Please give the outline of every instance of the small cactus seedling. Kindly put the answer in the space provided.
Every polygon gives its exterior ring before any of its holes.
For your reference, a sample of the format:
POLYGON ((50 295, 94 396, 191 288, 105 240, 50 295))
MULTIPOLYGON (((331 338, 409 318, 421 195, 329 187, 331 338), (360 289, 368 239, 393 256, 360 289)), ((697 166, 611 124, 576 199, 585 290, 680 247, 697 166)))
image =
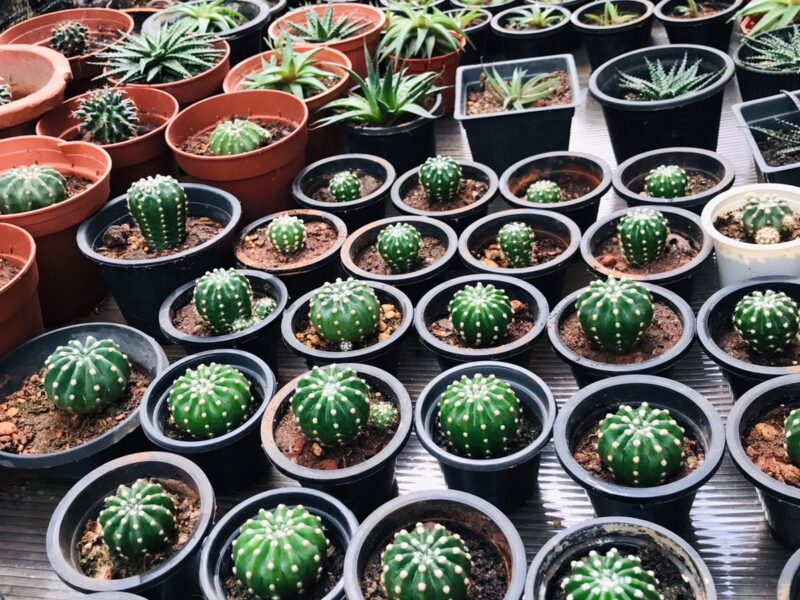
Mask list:
POLYGON ((134 137, 137 133, 139 122, 136 105, 130 98, 126 98, 120 90, 110 89, 100 89, 92 92, 87 97, 80 100, 74 115, 80 122, 79 127, 80 132, 88 135, 93 142, 103 145, 118 143, 134 137))
POLYGON ((234 269, 214 269, 199 279, 194 289, 193 300, 197 312, 216 334, 227 334, 245 329, 265 319, 275 307, 275 302, 256 301, 249 280, 242 274, 234 269))
POLYGON ((563 201, 563 193, 558 184, 550 180, 539 180, 527 186, 526 197, 527 201, 535 203, 557 203, 563 201))
POLYGON ((463 339, 469 344, 474 346, 489 345, 505 336, 513 318, 513 310, 511 302, 505 292, 491 284, 485 285, 478 283, 474 286, 468 285, 454 294, 449 304, 449 312, 452 325, 463 339))
POLYGON ((13 168, 0 174, 0 214, 15 214, 40 209, 61 202, 67 198, 67 181, 57 170, 46 166, 33 165, 13 168))
POLYGON ((267 235, 273 247, 283 254, 291 254, 301 249, 305 243, 306 235, 305 225, 302 220, 295 216, 291 215, 281 215, 271 221, 267 228, 267 235))
POLYGON ((304 435, 310 440, 328 446, 344 444, 354 439, 367 423, 370 415, 369 390, 367 383, 352 369, 342 369, 335 365, 329 365, 323 368, 315 367, 299 379, 296 390, 291 400, 291 409, 304 435))
POLYGON ((309 319, 319 334, 329 342, 351 344, 362 340, 370 335, 376 330, 380 317, 380 303, 375 293, 367 283, 349 278, 345 280, 338 279, 333 283, 327 282, 313 294, 309 304, 309 319))
POLYGON ((438 522, 427 526, 418 522, 411 531, 401 530, 396 533, 391 543, 387 545, 381 556, 383 566, 381 580, 386 594, 390 600, 465 600, 472 566, 472 558, 460 536, 451 532, 438 522))
POLYGON ((800 409, 793 409, 786 418, 784 431, 785 441, 785 446, 788 455, 792 463, 796 466, 800 466, 800 409))
POLYGON ((768 355, 782 351, 795 340, 800 326, 800 310, 796 302, 784 293, 770 290, 752 292, 741 299, 734 308, 733 319, 734 327, 748 346, 758 353, 768 355))
POLYGON ((504 381, 493 375, 485 377, 479 373, 470 378, 464 375, 458 380, 451 383, 441 396, 438 415, 440 427, 451 446, 467 457, 482 458, 491 458, 506 450, 518 438, 521 410, 520 403, 512 388, 504 381))
POLYGON ((64 21, 52 29, 50 40, 50 47, 59 52, 68 58, 82 55, 86 51, 86 46, 90 33, 88 29, 79 22, 71 21, 64 21))
POLYGON ((410 223, 400 223, 386 226, 379 232, 377 240, 377 248, 380 255, 394 273, 404 273, 409 271, 417 261, 421 247, 422 239, 418 230, 410 223))
POLYGON ((170 176, 157 175, 138 180, 132 184, 127 193, 127 202, 129 211, 151 251, 158 251, 179 246, 186 237, 187 203, 186 192, 177 180, 170 176))
POLYGON ((667 410, 652 408, 644 401, 637 409, 627 405, 621 405, 615 414, 609 414, 600 422, 597 451, 603 464, 610 470, 615 480, 621 484, 641 486, 651 486, 660 484, 679 469, 683 455, 684 432, 667 410))
POLYGON ((131 558, 151 553, 166 545, 175 532, 176 509, 173 499, 159 483, 140 478, 130 486, 120 485, 115 495, 105 498, 103 510, 99 514, 98 521, 102 529, 103 539, 110 549, 121 557, 131 558))
POLYGON ((686 171, 679 166, 671 165, 661 165, 651 170, 646 177, 644 188, 647 194, 652 197, 657 198, 671 199, 681 197, 686 194, 688 183, 688 177, 686 171))
POLYGON ((653 315, 653 307, 652 298, 648 290, 640 284, 629 279, 618 280, 610 276, 606 281, 593 281, 579 294, 576 305, 580 326, 589 340, 607 350, 623 352, 630 350, 642 337, 652 321, 653 315))
POLYGON ((253 594, 260 598, 275 600, 294 600, 301 597, 317 580, 322 571, 322 561, 326 554, 329 542, 324 534, 321 519, 300 505, 291 508, 281 504, 271 511, 260 509, 256 518, 246 520, 232 546, 233 571, 239 581, 253 594))
POLYGON ((60 346, 45 360, 44 388, 48 397, 58 409, 79 414, 97 412, 119 400, 123 394, 131 374, 131 366, 127 357, 113 340, 109 339, 98 340, 89 335, 85 341, 71 340, 66 345, 60 346))
POLYGON ((13 100, 11 89, 9 85, 5 83, 0 80, 0 106, 8 104, 13 100))
POLYGON ((462 169, 458 162, 448 156, 435 156, 427 159, 419 169, 419 182, 433 203, 446 202, 454 198, 458 190, 462 175, 462 169))
POLYGON ((267 145, 271 142, 271 135, 269 131, 247 119, 235 119, 224 121, 218 124, 212 132, 209 141, 209 148, 212 155, 219 156, 237 155, 253 151, 267 145))
POLYGON ((392 403, 387 401, 378 401, 370 404, 369 424, 380 430, 389 430, 394 426, 398 419, 399 415, 398 411, 392 403))
POLYGON ((772 244, 780 242, 783 235, 796 220, 793 212, 787 201, 774 196, 759 197, 752 195, 748 195, 745 204, 742 209, 742 225, 749 236, 758 244, 772 244))
POLYGON ((509 264, 513 268, 523 268, 531 266, 533 250, 534 237, 534 233, 531 227, 522 222, 511 222, 506 224, 499 230, 497 238, 500 248, 509 264))
POLYGON ((623 255, 628 263, 633 266, 643 266, 651 263, 660 257, 665 250, 667 241, 670 231, 669 224, 665 216, 657 210, 644 208, 630 210, 618 223, 618 233, 623 255))
POLYGON ((580 560, 572 562, 570 575, 562 580, 561 587, 569 600, 663 600, 664 596, 659 591, 659 582, 652 571, 647 571, 641 567, 641 558, 631 555, 625 557, 621 556, 616 548, 612 548, 603 556, 594 550, 590 551, 589 556, 580 560))
POLYGON ((335 201, 340 202, 348 202, 360 199, 362 195, 361 183, 359 177, 352 171, 342 171, 332 176, 328 184, 328 188, 335 201))

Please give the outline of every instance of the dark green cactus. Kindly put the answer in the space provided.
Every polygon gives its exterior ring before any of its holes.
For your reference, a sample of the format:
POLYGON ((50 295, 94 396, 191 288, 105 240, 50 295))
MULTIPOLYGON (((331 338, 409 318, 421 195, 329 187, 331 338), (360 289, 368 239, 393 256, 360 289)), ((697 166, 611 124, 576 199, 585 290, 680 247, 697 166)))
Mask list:
POLYGON ((589 556, 572 563, 570 575, 562 580, 561 586, 568 600, 663 600, 664 596, 659 591, 659 582, 652 571, 647 571, 641 567, 641 558, 631 555, 624 557, 619 554, 616 548, 612 548, 604 555, 600 555, 594 550, 590 551, 589 556))
POLYGON ((120 485, 115 495, 105 498, 103 510, 100 512, 98 520, 102 529, 103 539, 112 551, 123 557, 130 558, 151 553, 159 549, 169 542, 174 533, 176 510, 173 499, 158 483, 144 479, 139 479, 130 486, 120 485))
POLYGON ((411 224, 402 222, 384 227, 378 234, 377 243, 377 248, 381 257, 394 273, 404 273, 409 271, 417 261, 421 247, 422 239, 418 230, 411 224))
POLYGON ((644 208, 630 210, 618 223, 618 232, 621 248, 626 261, 633 266, 643 266, 651 263, 657 259, 664 253, 670 230, 668 221, 662 213, 653 209, 644 208))
POLYGON ((359 178, 353 171, 342 171, 332 176, 328 184, 328 188, 334 199, 338 202, 347 202, 357 200, 362 197, 361 183, 359 178))
POLYGON ((85 341, 71 340, 66 345, 60 346, 45 360, 44 388, 48 397, 58 409, 80 414, 97 412, 114 403, 122 397, 131 374, 131 366, 127 357, 113 340, 109 339, 98 340, 89 335, 85 341))
POLYGON ((378 401, 370 404, 369 424, 381 430, 388 430, 394 426, 399 417, 398 411, 392 403, 387 401, 378 401))
POLYGON ((194 289, 193 299, 196 310, 207 324, 218 334, 228 334, 248 327, 264 319, 270 313, 265 311, 267 306, 255 300, 251 284, 245 276, 234 269, 214 269, 199 279, 194 289))
POLYGON ((462 169, 458 162, 447 156, 435 156, 427 159, 419 169, 419 182, 433 203, 451 201, 457 193, 462 175, 462 169))
POLYGON ((291 508, 281 504, 273 510, 260 509, 256 518, 246 520, 232 546, 233 571, 239 581, 253 594, 260 598, 275 600, 295 600, 302 597, 314 585, 322 571, 322 561, 326 554, 329 543, 324 533, 321 519, 300 505, 291 508))
POLYGON ((326 283, 313 294, 309 304, 309 319, 319 334, 328 342, 350 344, 363 340, 374 332, 380 319, 380 303, 375 293, 367 283, 350 278, 343 280, 337 278, 335 283, 326 283))
POLYGON ((681 197, 686 194, 688 183, 688 177, 686 171, 679 166, 671 165, 661 165, 651 170, 646 177, 644 187, 647 194, 651 197, 669 199, 681 197))
POLYGON ((780 242, 784 233, 795 223, 796 218, 791 208, 786 200, 773 196, 760 197, 753 195, 747 195, 745 204, 742 209, 742 225, 749 236, 758 244, 772 244, 780 242))
POLYGON ((449 384, 439 401, 439 425, 451 446, 467 457, 482 458, 491 458, 505 451, 517 438, 519 433, 521 410, 520 403, 512 388, 504 381, 493 375, 485 377, 479 373, 470 378, 464 375, 458 380, 449 384))
POLYGON ((137 134, 139 122, 136 105, 130 98, 126 98, 120 90, 106 88, 93 91, 86 97, 79 101, 78 107, 73 116, 80 121, 79 128, 80 132, 87 135, 93 142, 103 145, 112 144, 124 141, 133 137, 137 134))
POLYGON ((652 321, 653 315, 653 306, 651 294, 644 286, 629 279, 616 280, 613 276, 604 281, 593 281, 579 294, 576 305, 580 325, 584 333, 589 340, 607 350, 624 352, 630 350, 642 337, 652 321))
POLYGON ((10 86, 6 83, 4 83, 0 79, 0 106, 8 104, 13 100, 13 98, 10 86))
POLYGON ((792 463, 796 466, 800 466, 800 409, 793 409, 786 418, 784 432, 785 442, 785 446, 788 455, 792 463))
POLYGON ((381 556, 383 568, 381 578, 384 590, 390 600, 465 600, 472 566, 472 559, 467 548, 458 534, 452 533, 439 523, 425 525, 418 522, 412 531, 401 530, 396 533, 391 543, 386 546, 381 556))
POLYGON ((369 390, 367 383, 352 369, 342 369, 335 365, 329 365, 323 368, 315 367, 299 379, 296 390, 291 400, 291 409, 304 435, 310 440, 328 446, 344 444, 354 439, 367 423, 370 415, 369 390))
POLYGON ((754 291, 742 298, 734 308, 733 319, 734 327, 748 346, 758 353, 768 355, 782 351, 796 339, 800 323, 800 310, 796 302, 783 292, 776 292, 770 289, 763 291, 754 291))
POLYGON ((480 282, 473 286, 468 285, 455 293, 449 304, 449 312, 452 325, 463 339, 470 345, 478 346, 491 344, 505 336, 513 318, 513 311, 511 303, 505 292, 491 284, 484 285, 480 282))
POLYGON ((247 119, 235 119, 224 121, 218 124, 211 134, 209 142, 210 152, 215 156, 222 156, 237 155, 253 151, 267 145, 271 142, 271 135, 269 131, 247 119))
POLYGON ((557 203, 563 201, 563 193, 558 184, 550 180, 539 180, 527 186, 526 197, 529 202, 538 203, 557 203))
POLYGON ((500 248, 511 268, 523 268, 531 266, 533 251, 534 235, 533 228, 522 222, 511 222, 506 224, 499 230, 497 237, 500 248))
POLYGON ((284 214, 272 220, 267 227, 267 235, 273 247, 283 254, 291 254, 301 249, 305 242, 306 235, 305 226, 302 220, 295 216, 284 214))
POLYGON ((50 43, 50 47, 69 58, 79 56, 84 54, 90 33, 88 29, 80 23, 75 21, 65 21, 56 25, 51 32, 50 43))
POLYGON ((129 211, 151 251, 158 251, 179 246, 186 238, 187 198, 185 191, 179 182, 171 176, 156 175, 138 180, 131 185, 127 193, 127 203, 129 211))
POLYGON ((67 186, 66 179, 55 169, 45 166, 32 165, 13 168, 0 174, 0 214, 15 214, 40 209, 61 202, 67 198, 67 186))

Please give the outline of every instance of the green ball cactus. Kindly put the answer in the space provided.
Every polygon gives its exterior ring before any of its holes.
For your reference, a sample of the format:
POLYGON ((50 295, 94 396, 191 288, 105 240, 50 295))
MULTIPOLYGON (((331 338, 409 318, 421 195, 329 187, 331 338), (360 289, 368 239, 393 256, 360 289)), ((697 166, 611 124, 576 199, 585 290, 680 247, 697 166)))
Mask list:
POLYGON ((379 232, 377 240, 377 248, 380 255, 394 273, 404 273, 409 271, 417 261, 421 247, 422 239, 418 230, 410 223, 400 223, 386 226, 379 232))
POLYGON ((48 397, 57 408, 70 412, 80 414, 97 412, 114 403, 122 397, 131 374, 131 366, 126 355, 122 352, 117 343, 110 339, 98 340, 89 335, 85 341, 71 340, 65 345, 60 346, 45 360, 44 388, 48 397))
POLYGON ((469 344, 475 346, 488 345, 504 337, 513 319, 513 310, 511 302, 505 292, 491 284, 485 285, 478 283, 474 286, 468 285, 454 294, 449 304, 450 319, 453 326, 461 337, 469 344))
POLYGON ((342 171, 332 176, 328 184, 328 188, 334 199, 338 202, 348 202, 360 199, 362 195, 361 183, 359 177, 353 171, 342 171))
POLYGON ((209 148, 212 155, 217 156, 224 156, 237 155, 253 151, 267 145, 271 142, 271 135, 269 131, 253 122, 246 119, 234 119, 220 122, 212 132, 209 141, 209 148))
POLYGON ((770 289, 763 291, 754 291, 742 298, 734 308, 733 323, 736 330, 749 347, 761 354, 769 355, 782 351, 795 340, 800 326, 800 310, 796 302, 783 292, 776 292, 770 289))
POLYGON ((395 424, 399 417, 398 411, 392 403, 387 401, 378 401, 370 404, 369 424, 378 429, 383 430, 390 430, 395 424))
POLYGON ((301 249, 305 243, 306 235, 305 225, 302 220, 295 216, 291 215, 281 215, 271 221, 267 228, 267 235, 273 247, 283 254, 291 254, 301 249))
POLYGON ((67 186, 66 179, 55 169, 45 166, 32 165, 13 168, 0 174, 0 214, 15 214, 40 209, 61 202, 67 198, 67 186))
POLYGON ((558 184, 550 180, 539 180, 527 186, 526 197, 527 201, 535 203, 557 203, 563 201, 563 193, 558 184))
POLYGON ((602 463, 610 470, 616 482, 627 485, 651 486, 660 484, 679 469, 683 455, 684 432, 667 410, 650 407, 646 401, 636 408, 626 405, 621 405, 615 414, 609 414, 599 423, 598 445, 597 450, 602 463))
POLYGON ((668 199, 672 199, 684 196, 686 194, 688 183, 688 177, 686 171, 679 166, 671 165, 661 165, 649 171, 645 179, 644 190, 650 197, 668 199))
POLYGON ((448 156, 435 156, 427 159, 419 169, 419 180, 420 184, 432 202, 447 202, 454 198, 458 190, 462 175, 462 169, 458 162, 448 156))
POLYGON ((625 557, 621 556, 616 548, 612 548, 604 555, 600 555, 594 550, 590 551, 589 556, 572 563, 570 575, 562 580, 561 586, 567 598, 572 600, 663 600, 664 596, 658 591, 659 583, 653 572, 641 568, 641 558, 631 555, 625 557))
POLYGON ((370 415, 369 390, 367 383, 352 369, 343 369, 335 365, 329 365, 323 368, 315 367, 299 379, 296 390, 291 400, 291 409, 305 437, 326 446, 333 446, 347 443, 357 437, 367 423, 370 415))
POLYGON ((642 337, 652 321, 653 315, 653 306, 651 294, 644 286, 627 278, 618 280, 610 276, 606 281, 594 281, 579 294, 576 304, 576 308, 581 328, 589 340, 607 350, 623 352, 630 350, 642 337))
POLYGON ((511 222, 506 224, 499 230, 497 238, 500 248, 506 258, 509 265, 513 268, 523 268, 531 266, 533 251, 534 235, 533 228, 522 222, 511 222))
POLYGON ((256 518, 246 520, 232 546, 233 571, 239 581, 253 594, 260 598, 275 600, 294 600, 302 597, 317 580, 322 571, 322 561, 326 554, 329 543, 324 533, 321 519, 300 505, 291 508, 281 504, 273 510, 260 509, 256 518))
POLYGON ((670 231, 669 224, 665 216, 660 211, 644 208, 630 210, 618 223, 618 234, 623 255, 628 263, 633 266, 643 266, 652 263, 664 253, 670 231))
POLYGON ((5 83, 0 83, 0 106, 8 104, 13 100, 11 89, 9 85, 5 83))
POLYGON ((244 275, 234 269, 218 269, 206 273, 198 280, 193 293, 193 302, 198 313, 209 326, 218 334, 228 334, 234 332, 237 324, 260 321, 268 315, 259 315, 250 282, 244 275))
POLYGON ((418 522, 412 531, 401 530, 396 533, 391 543, 386 546, 381 556, 383 568, 381 578, 384 590, 390 600, 465 600, 472 566, 472 559, 467 548, 458 534, 452 533, 439 523, 425 525, 418 522))
POLYGON ((159 251, 179 246, 186 238, 187 198, 185 190, 177 180, 170 176, 157 175, 141 179, 132 184, 127 193, 127 203, 129 211, 151 251, 159 251))
POLYGON ((796 220, 793 211, 786 200, 773 196, 759 197, 752 195, 748 195, 745 204, 742 209, 742 225, 749 236, 758 244, 773 244, 781 242, 782 236, 796 220))
POLYGON ((380 317, 380 303, 375 293, 367 283, 350 278, 343 280, 337 278, 335 283, 326 283, 313 294, 309 304, 309 319, 316 330, 327 342, 350 344, 360 341, 372 334, 376 330, 380 317))
POLYGON ((86 97, 79 101, 78 108, 72 115, 80 121, 79 126, 80 132, 87 135, 93 142, 103 145, 112 144, 124 141, 133 137, 137 134, 139 122, 136 105, 130 98, 126 98, 120 90, 106 88, 93 91, 86 97))
POLYGON ((485 377, 479 373, 470 378, 465 375, 450 384, 440 398, 438 416, 440 428, 445 435, 449 445, 467 457, 482 458, 491 458, 507 450, 519 435, 521 408, 519 400, 509 384, 493 375, 485 377))
POLYGON ((90 33, 88 29, 79 22, 71 21, 65 21, 57 25, 51 32, 50 43, 50 47, 59 52, 68 58, 82 55, 86 50, 86 46, 90 33))
POLYGON ((792 463, 796 466, 800 466, 800 409, 793 409, 786 418, 784 430, 785 446, 787 453, 792 463))

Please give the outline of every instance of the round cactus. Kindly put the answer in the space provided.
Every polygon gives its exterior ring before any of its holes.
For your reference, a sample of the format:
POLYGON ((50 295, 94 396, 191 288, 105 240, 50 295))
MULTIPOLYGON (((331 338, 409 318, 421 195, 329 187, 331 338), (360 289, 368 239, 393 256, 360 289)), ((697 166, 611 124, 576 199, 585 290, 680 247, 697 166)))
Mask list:
POLYGON ((641 566, 641 558, 631 555, 624 557, 619 554, 616 548, 612 548, 604 555, 599 555, 596 550, 591 550, 588 557, 572 563, 570 575, 562 580, 561 586, 567 598, 574 600, 663 600, 664 596, 658 590, 659 582, 655 577, 654 572, 645 570, 641 566))
POLYGON ((533 228, 522 222, 511 222, 506 224, 499 230, 497 238, 500 248, 509 264, 513 268, 523 268, 531 266, 533 251, 534 235, 533 228))
POLYGON ((273 600, 294 600, 301 597, 317 580, 322 571, 322 561, 329 543, 324 534, 321 519, 300 505, 291 508, 281 504, 273 510, 260 509, 256 518, 246 520, 232 546, 233 571, 239 581, 258 597, 273 600))
POLYGON ((198 280, 193 293, 193 299, 196 310, 206 323, 218 334, 227 334, 238 330, 234 326, 243 323, 249 323, 253 324, 265 318, 266 314, 260 315, 256 313, 257 304, 254 300, 253 290, 249 281, 244 275, 234 269, 215 269, 204 275, 198 280))
POLYGON ((211 133, 209 143, 209 148, 212 155, 219 156, 237 155, 253 151, 267 145, 271 142, 271 135, 269 131, 253 122, 246 119, 235 119, 220 122, 211 133))
POLYGON ((653 316, 653 307, 652 298, 648 290, 642 285, 629 279, 617 280, 610 276, 606 281, 594 281, 579 294, 576 305, 580 325, 584 333, 590 341, 609 351, 628 351, 640 340, 651 323, 653 316))
POLYGON ((316 330, 326 341, 334 343, 351 343, 360 341, 372 334, 376 330, 380 317, 380 303, 375 293, 369 285, 364 282, 349 278, 345 280, 338 279, 333 283, 326 283, 313 294, 309 304, 309 319, 316 330))
POLYGON ((505 292, 491 284, 485 285, 478 283, 474 286, 468 285, 454 294, 449 304, 449 315, 453 326, 462 338, 470 345, 477 346, 490 344, 504 337, 513 319, 513 309, 510 301, 505 292))
POLYGON ((733 323, 736 330, 749 347, 758 353, 768 355, 782 351, 795 340, 800 326, 800 310, 796 302, 784 293, 770 290, 752 292, 741 299, 734 308, 733 323))
POLYGON ((172 498, 159 483, 140 478, 130 486, 120 485, 115 495, 105 498, 103 510, 100 512, 98 520, 102 530, 103 539, 112 551, 121 556, 129 558, 151 553, 164 546, 174 534, 176 509, 172 498))
POLYGON ((386 226, 379 232, 377 240, 377 248, 380 255, 393 272, 400 273, 408 272, 417 261, 421 247, 422 239, 418 230, 410 223, 400 223, 386 226))
POLYGON ((785 446, 788 455, 792 463, 796 466, 800 466, 800 409, 793 409, 786 418, 784 431, 785 441, 785 446))
POLYGON ((304 435, 310 440, 328 446, 344 444, 354 439, 367 423, 370 415, 369 390, 367 383, 352 369, 342 369, 335 365, 329 365, 323 368, 315 367, 299 379, 296 390, 291 400, 291 409, 304 435))
POLYGON ((380 430, 388 430, 392 428, 397 421, 399 415, 398 411, 392 403, 387 401, 380 401, 371 403, 368 423, 380 430))
POLYGON ((213 363, 201 364, 195 369, 188 369, 174 382, 167 401, 175 426, 179 429, 195 437, 206 438, 216 437, 234 429, 244 422, 249 413, 252 400, 249 380, 234 367, 213 363))
POLYGON ((338 202, 348 202, 360 199, 362 196, 361 183, 359 178, 353 171, 342 171, 332 176, 327 187, 334 199, 338 202))
POLYGON ((550 180, 538 180, 527 187, 526 194, 526 198, 529 202, 538 203, 557 203, 563 201, 563 193, 558 184, 550 180))
POLYGON ((627 405, 621 405, 615 414, 609 414, 600 422, 597 451, 603 464, 610 470, 615 480, 621 484, 641 486, 651 486, 660 484, 679 469, 683 455, 684 432, 667 410, 651 407, 644 401, 639 407, 633 408, 627 405))
POLYGON ((88 135, 93 142, 103 145, 117 143, 131 138, 137 134, 139 122, 136 105, 131 99, 125 97, 120 90, 106 88, 93 91, 87 97, 80 100, 73 116, 80 121, 79 128, 80 132, 88 135))
POLYGON ((688 184, 688 177, 686 171, 679 166, 671 165, 661 165, 651 170, 646 177, 644 188, 646 193, 650 196, 656 198, 672 199, 685 196, 688 184))
POLYGON ((630 210, 618 223, 618 234, 623 254, 627 262, 633 266, 643 266, 651 263, 661 256, 665 250, 667 241, 670 231, 669 224, 665 216, 657 210, 644 208, 630 210))
POLYGON ((509 445, 517 439, 519 432, 521 411, 520 402, 509 384, 493 375, 485 376, 477 374, 470 378, 465 375, 448 385, 439 402, 438 416, 440 427, 450 445, 467 457, 490 458, 508 449, 509 445))
POLYGON ((187 198, 185 190, 177 180, 170 176, 157 175, 138 180, 131 185, 127 193, 127 203, 129 211, 151 251, 158 251, 179 246, 184 240, 186 236, 187 198))
POLYGON ((131 374, 131 366, 127 357, 113 340, 109 339, 98 340, 89 335, 85 341, 71 340, 66 345, 60 346, 45 360, 44 388, 48 397, 58 409, 80 414, 97 412, 114 403, 122 397, 131 374))
POLYGON ((772 244, 781 242, 782 236, 795 221, 794 213, 786 200, 773 196, 759 197, 752 195, 748 195, 745 204, 742 209, 742 224, 745 230, 754 240, 758 244, 772 244))
POLYGON ((462 175, 462 169, 458 162, 448 156, 435 156, 427 159, 419 169, 419 182, 433 203, 451 201, 457 193, 462 175))
POLYGON ((66 179, 55 169, 45 166, 32 165, 14 168, 0 174, 0 214, 13 214, 40 209, 61 202, 67 198, 67 186, 66 179))
POLYGON ((13 100, 11 89, 9 85, 5 83, 0 83, 0 106, 8 104, 13 100))
POLYGON ((267 235, 273 247, 283 254, 292 254, 302 248, 305 242, 306 235, 305 226, 302 220, 295 216, 286 214, 273 219, 269 224, 267 228, 267 235))
POLYGON ((75 21, 64 21, 55 26, 51 32, 50 41, 50 47, 67 57, 74 57, 84 54, 90 33, 88 29, 80 23, 75 21))
POLYGON ((459 534, 452 533, 439 523, 425 525, 418 522, 412 531, 401 530, 396 533, 391 543, 387 545, 381 556, 382 566, 381 580, 386 594, 390 600, 465 600, 473 561, 459 534))

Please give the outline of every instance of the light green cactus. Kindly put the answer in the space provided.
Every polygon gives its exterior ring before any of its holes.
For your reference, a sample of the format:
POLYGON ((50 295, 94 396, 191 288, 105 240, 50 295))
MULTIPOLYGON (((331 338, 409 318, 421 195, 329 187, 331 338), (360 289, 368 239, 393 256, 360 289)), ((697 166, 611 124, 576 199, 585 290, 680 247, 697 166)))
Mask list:
POLYGON ((525 223, 516 221, 507 223, 499 230, 497 238, 500 248, 511 268, 523 268, 531 266, 533 251, 533 245, 535 236, 532 228, 525 223))
POLYGON ((187 207, 187 198, 185 190, 177 180, 170 176, 157 175, 138 180, 131 185, 127 193, 127 205, 129 211, 151 251, 159 251, 180 246, 186 237, 187 207))
POLYGON ((800 409, 793 409, 786 418, 784 426, 785 447, 788 455, 792 463, 796 466, 800 466, 800 409))
POLYGON ((344 171, 336 173, 332 176, 328 184, 328 188, 334 199, 338 202, 347 202, 357 200, 362 197, 361 183, 359 177, 352 171, 344 171))
POLYGON ((297 217, 292 215, 285 214, 277 217, 270 222, 267 228, 267 235, 272 245, 282 254, 291 254, 301 249, 305 243, 306 235, 305 225, 302 220, 297 217))
POLYGON ((46 166, 33 165, 13 168, 0 174, 0 214, 15 214, 40 209, 64 201, 67 197, 67 182, 63 175, 54 169, 46 166))
POLYGON ((435 156, 427 159, 419 169, 419 182, 433 203, 446 202, 454 198, 458 190, 462 175, 462 170, 460 164, 449 156, 435 156))
POLYGON ((572 562, 570 574, 562 580, 561 587, 569 600, 663 600, 664 596, 659 590, 660 584, 653 572, 642 568, 640 558, 633 555, 621 556, 616 548, 611 548, 606 554, 600 555, 594 550, 590 551, 589 556, 580 560, 572 562))
POLYGON ((656 198, 671 199, 681 197, 686 194, 688 183, 688 177, 686 171, 680 167, 675 165, 660 165, 649 172, 645 179, 644 189, 649 196, 656 198))
POLYGON ((413 267, 418 258, 422 243, 422 238, 418 230, 411 224, 402 222, 385 226, 379 233, 377 240, 377 248, 380 255, 394 273, 406 273, 413 267))
POLYGON ((651 294, 644 286, 627 278, 618 280, 611 276, 605 281, 593 281, 578 295, 576 306, 580 325, 584 333, 589 340, 607 350, 623 352, 630 350, 642 337, 652 321, 653 315, 653 306, 651 294))
POLYGON ((633 266, 642 266, 652 263, 664 253, 670 232, 669 223, 663 213, 653 209, 642 208, 630 210, 618 223, 618 234, 623 255, 628 263, 633 266))
POLYGON ((367 283, 350 278, 344 280, 338 279, 333 283, 327 282, 312 295, 309 305, 309 319, 319 334, 328 342, 349 345, 362 340, 374 333, 380 319, 380 303, 374 291, 367 283))
POLYGON ((736 330, 749 347, 761 354, 769 355, 782 351, 795 340, 800 326, 800 310, 796 302, 783 292, 777 292, 768 289, 763 291, 756 290, 740 299, 733 311, 733 323, 736 330))
POLYGON ((370 404, 370 410, 368 423, 374 427, 381 430, 390 430, 395 424, 399 417, 399 412, 391 402, 385 401, 378 401, 370 404))
POLYGON ((228 334, 246 329, 262 321, 275 309, 276 303, 273 299, 267 297, 256 300, 250 283, 246 276, 234 269, 213 269, 198 280, 193 293, 193 302, 198 313, 209 326, 218 334, 228 334))
POLYGON ((137 134, 139 123, 136 104, 130 98, 126 98, 121 91, 116 89, 105 88, 93 91, 86 97, 79 100, 77 109, 72 115, 80 121, 79 126, 80 132, 87 135, 93 142, 103 145, 118 143, 132 138, 137 134))
POLYGON ((212 155, 217 156, 226 156, 242 154, 256 150, 271 143, 271 132, 249 120, 239 118, 220 122, 212 132, 209 141, 209 148, 212 155))
POLYGON ((767 196, 761 197, 750 194, 746 198, 746 202, 742 209, 742 225, 749 236, 758 244, 773 244, 781 242, 783 234, 787 232, 790 227, 796 223, 796 218, 787 201, 776 196, 767 196))
POLYGON ((474 286, 468 285, 455 293, 449 304, 450 319, 453 326, 461 337, 470 345, 479 346, 491 344, 505 336, 513 319, 513 309, 510 300, 504 291, 491 284, 484 285, 479 282, 474 286))
POLYGON ((56 25, 51 32, 50 41, 50 47, 69 58, 83 55, 86 50, 86 46, 90 35, 89 31, 85 26, 78 22, 74 21, 65 21, 56 25))
POLYGON ((529 202, 538 203, 557 203, 563 201, 563 193, 558 184, 550 180, 539 180, 530 184, 526 191, 526 197, 529 202))

